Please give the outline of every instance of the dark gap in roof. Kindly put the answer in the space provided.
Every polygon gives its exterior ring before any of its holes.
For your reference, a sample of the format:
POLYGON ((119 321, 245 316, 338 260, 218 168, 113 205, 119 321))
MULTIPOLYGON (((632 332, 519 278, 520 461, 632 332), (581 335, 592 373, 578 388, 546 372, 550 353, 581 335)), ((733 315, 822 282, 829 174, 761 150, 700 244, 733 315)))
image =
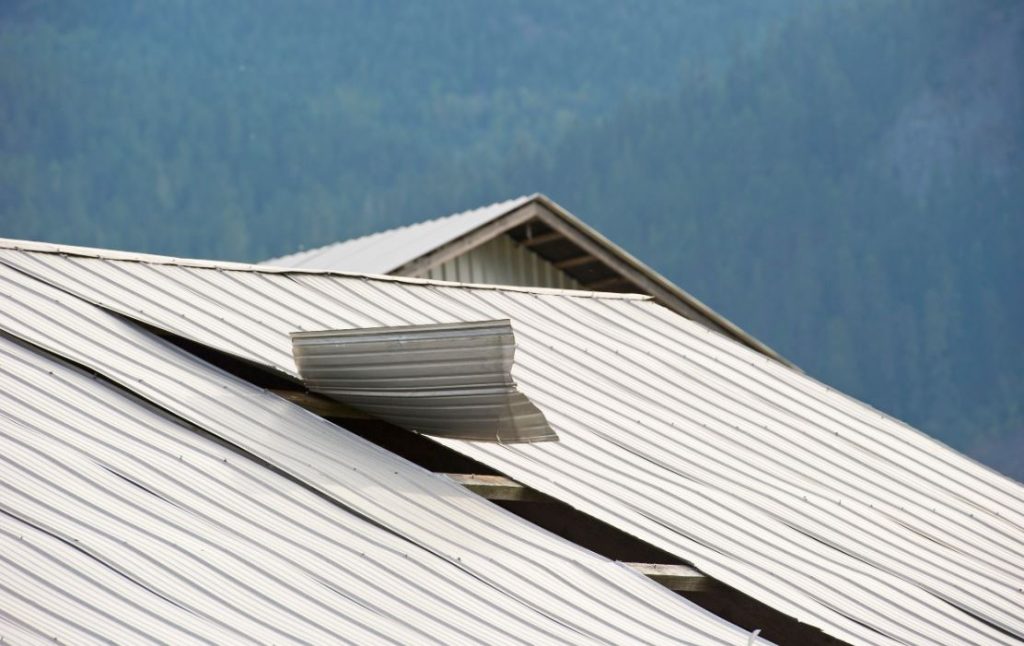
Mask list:
POLYGON ((820 629, 800 622, 731 587, 719 583, 709 590, 702 592, 677 592, 710 612, 748 631, 761 630, 759 637, 781 646, 789 645, 798 646, 841 646, 848 643, 824 634, 820 629))
MULTIPOLYGON (((333 423, 391 452, 434 472, 473 473, 488 475, 498 475, 497 471, 428 439, 423 436, 378 419, 363 419, 327 417, 333 423)), ((306 392, 305 386, 300 382, 262 366, 178 336, 149 328, 159 333, 165 340, 229 373, 257 386, 270 389, 306 392)))
MULTIPOLYGON (((615 560, 672 564, 683 564, 687 563, 612 526, 585 514, 564 503, 554 501, 549 503, 496 501, 500 506, 570 541, 615 560)), ((424 436, 378 419, 328 418, 343 428, 434 473, 461 473, 487 475, 502 475, 498 471, 424 436)), ((301 384, 289 380, 264 368, 220 351, 171 335, 163 334, 166 340, 218 367, 255 385, 268 388, 304 389, 301 384)))
MULTIPOLYGON (((574 543, 611 559, 622 561, 688 565, 686 561, 655 546, 649 544, 615 527, 581 512, 564 503, 539 504, 534 502, 496 501, 498 505, 535 524, 574 543)), ((675 592, 709 611, 749 631, 761 629, 760 636, 781 646, 785 644, 819 646, 832 646, 845 643, 822 633, 819 629, 803 624, 741 592, 716 581, 710 589, 696 592, 678 591, 675 592)))
POLYGON ((247 360, 165 331, 147 324, 126 318, 133 324, 144 328, 183 350, 240 378, 262 388, 288 390, 306 390, 305 386, 297 379, 254 363, 247 360))
POLYGON ((543 503, 516 501, 494 501, 500 506, 525 519, 574 543, 608 558, 620 561, 682 565, 689 565, 686 561, 645 542, 615 527, 575 509, 562 502, 543 503))
POLYGON ((468 473, 486 475, 500 475, 494 469, 436 443, 424 436, 380 420, 372 419, 330 419, 340 426, 361 437, 426 469, 436 473, 468 473))

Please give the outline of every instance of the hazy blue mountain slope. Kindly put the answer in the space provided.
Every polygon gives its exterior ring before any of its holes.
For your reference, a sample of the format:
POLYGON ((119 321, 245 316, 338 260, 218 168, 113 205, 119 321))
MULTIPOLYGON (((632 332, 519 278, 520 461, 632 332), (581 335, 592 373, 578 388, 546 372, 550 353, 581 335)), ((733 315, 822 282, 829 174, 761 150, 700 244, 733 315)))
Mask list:
POLYGON ((744 59, 722 76, 689 70, 672 96, 635 103, 600 124, 582 127, 542 154, 512 161, 491 179, 475 178, 469 193, 515 193, 530 187, 548 191, 616 240, 817 376, 1019 477, 1024 476, 1024 453, 1003 448, 1020 445, 1024 427, 1024 127, 1024 5, 1019 3, 901 2, 840 4, 801 16, 761 55, 744 59))

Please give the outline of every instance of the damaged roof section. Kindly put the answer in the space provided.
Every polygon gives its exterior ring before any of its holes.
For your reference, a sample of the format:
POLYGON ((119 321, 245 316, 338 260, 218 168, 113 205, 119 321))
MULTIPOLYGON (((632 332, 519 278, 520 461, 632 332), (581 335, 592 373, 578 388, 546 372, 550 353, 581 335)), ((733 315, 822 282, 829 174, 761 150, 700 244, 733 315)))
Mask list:
POLYGON ((135 324, 0 264, 0 370, 0 488, 28 494, 4 498, 0 528, 0 635, 14 634, 26 641, 139 643, 152 634, 151 641, 318 643, 743 643, 748 634, 630 569, 535 527, 469 491, 158 338, 135 324), (97 375, 54 369, 53 355, 97 375), (159 411, 172 421, 158 426, 145 411, 159 411), (71 468, 84 474, 85 483, 64 474, 71 468), (118 562, 126 576, 103 567, 118 562), (109 406, 92 403, 109 395, 109 406))
POLYGON ((294 359, 308 388, 410 430, 446 438, 507 443, 551 441, 558 439, 540 410, 518 388, 511 374, 516 342, 509 319, 463 323, 397 326, 292 333, 294 359))

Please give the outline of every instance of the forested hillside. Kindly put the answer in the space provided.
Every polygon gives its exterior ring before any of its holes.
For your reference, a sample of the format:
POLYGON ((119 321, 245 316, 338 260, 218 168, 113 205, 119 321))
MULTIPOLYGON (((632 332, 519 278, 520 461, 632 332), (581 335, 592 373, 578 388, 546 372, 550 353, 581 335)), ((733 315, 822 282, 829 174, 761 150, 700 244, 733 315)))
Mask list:
POLYGON ((0 235, 185 255, 254 260, 526 193, 542 190, 647 262, 822 379, 1020 478, 1024 477, 1024 118, 1024 3, 1007 0, 923 0, 615 3, 592 0, 414 3, 282 1, 6 2, 0 11, 0 235))

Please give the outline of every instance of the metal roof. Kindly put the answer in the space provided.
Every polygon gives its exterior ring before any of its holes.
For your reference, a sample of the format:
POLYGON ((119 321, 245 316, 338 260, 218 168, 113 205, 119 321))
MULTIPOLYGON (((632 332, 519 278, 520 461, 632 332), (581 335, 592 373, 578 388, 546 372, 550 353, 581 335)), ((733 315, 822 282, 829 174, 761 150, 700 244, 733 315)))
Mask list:
POLYGON ((523 196, 517 198, 455 214, 332 244, 317 248, 266 260, 261 264, 273 266, 349 271, 373 274, 387 274, 407 263, 477 228, 522 206, 532 200, 534 196, 523 196))
POLYGON ((322 642, 491 643, 744 643, 747 634, 625 567, 566 542, 472 494, 451 480, 432 474, 280 398, 209 365, 131 323, 5 266, 0 267, 0 330, 85 367, 238 450, 231 450, 131 399, 112 386, 5 341, 0 342, 0 422, 4 523, 0 538, 17 548, 16 558, 1 550, 0 615, 29 631, 78 643, 97 640, 322 642))
POLYGON ((453 439, 508 443, 558 440, 540 410, 519 390, 510 374, 516 344, 509 320, 437 325, 397 326, 292 333, 293 353, 306 387, 410 430, 453 439))
POLYGON ((561 441, 534 445, 490 446, 447 440, 442 442, 518 480, 693 563, 705 573, 793 617, 853 643, 1019 643, 1024 635, 1024 561, 1024 487, 970 460, 913 429, 722 336, 644 300, 409 283, 397 280, 196 267, 8 249, 0 252, 0 262, 121 313, 207 345, 295 375, 288 333, 303 330, 419 324, 509 318, 519 346, 512 376, 546 416, 561 441))

